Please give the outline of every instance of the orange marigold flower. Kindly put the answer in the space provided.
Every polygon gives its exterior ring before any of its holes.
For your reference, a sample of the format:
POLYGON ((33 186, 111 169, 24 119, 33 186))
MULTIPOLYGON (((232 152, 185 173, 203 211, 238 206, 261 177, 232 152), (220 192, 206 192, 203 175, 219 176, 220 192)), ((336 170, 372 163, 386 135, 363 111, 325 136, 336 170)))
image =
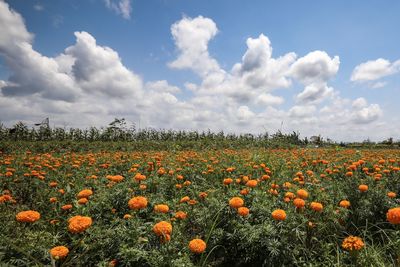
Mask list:
POLYGON ((130 199, 128 203, 129 208, 133 210, 138 210, 146 208, 148 204, 147 198, 142 196, 138 196, 130 199))
POLYGON ((162 213, 166 213, 170 210, 169 209, 168 205, 162 204, 158 204, 160 205, 156 205, 154 208, 155 213, 156 212, 162 213))
POLYGON ((394 192, 388 192, 387 195, 389 198, 395 198, 396 197, 396 193, 394 192))
POLYGON ((230 199, 229 202, 230 207, 238 209, 237 208, 244 206, 244 202, 242 198, 238 197, 234 197, 230 199))
POLYGON ((183 220, 187 218, 187 213, 186 213, 182 211, 177 211, 179 212, 176 212, 174 217, 178 219, 183 220))
POLYGON ((341 202, 340 200, 339 206, 343 208, 349 208, 351 204, 350 203, 348 200, 342 200, 341 202))
POLYGON ((299 189, 297 192, 297 197, 301 198, 302 199, 307 199, 308 195, 308 192, 307 191, 303 189, 299 189))
POLYGON ((192 199, 188 201, 188 204, 193 205, 197 204, 197 201, 194 199, 192 199))
POLYGON ((294 205, 298 208, 304 208, 305 204, 305 201, 303 199, 299 198, 295 198, 293 202, 294 205))
POLYGON ((245 195, 249 194, 249 189, 245 188, 241 190, 240 193, 241 195, 245 195))
POLYGON ((91 196, 92 194, 93 196, 93 191, 89 189, 85 189, 81 191, 80 191, 77 196, 79 198, 87 198, 91 196))
POLYGON ((163 221, 161 221, 154 225, 153 230, 154 233, 158 236, 160 236, 171 235, 172 231, 172 226, 169 222, 163 221))
POLYGON ((64 258, 68 255, 69 251, 69 249, 67 247, 63 246, 57 246, 50 249, 50 253, 53 258, 57 260, 60 259, 64 258))
POLYGON ((251 211, 246 207, 239 207, 237 210, 237 211, 239 215, 244 217, 249 215, 249 211, 251 211))
POLYGON ((16 220, 19 222, 27 222, 31 223, 36 221, 40 219, 41 216, 39 212, 31 210, 26 210, 28 211, 23 211, 19 212, 16 216, 16 220))
POLYGON ((295 198, 295 194, 291 192, 287 192, 285 193, 285 197, 286 197, 290 199, 294 199, 295 198))
POLYGON ((257 180, 252 179, 252 180, 247 181, 246 186, 253 188, 257 186, 258 183, 257 180))
POLYGON ((400 207, 396 207, 396 208, 389 209, 387 213, 387 220, 392 224, 400 224, 400 207))
POLYGON ((311 209, 315 211, 320 212, 323 210, 323 205, 321 203, 317 202, 311 202, 310 207, 311 209))
POLYGON ((204 252, 206 249, 206 243, 201 239, 194 239, 190 241, 188 246, 190 251, 196 254, 200 254, 204 252))
POLYGON ((226 185, 228 185, 232 183, 233 181, 233 179, 231 178, 226 178, 223 180, 223 184, 226 185))
POLYGON ((107 175, 106 178, 111 181, 116 182, 120 182, 125 178, 121 175, 107 175))
POLYGON ((81 198, 78 200, 78 204, 83 205, 87 203, 88 201, 88 199, 86 198, 81 198))
POLYGON ((72 233, 79 233, 83 232, 90 227, 92 223, 92 219, 90 217, 82 216, 76 215, 78 216, 71 217, 68 221, 69 225, 68 226, 68 230, 72 233))
POLYGON ((141 174, 142 173, 136 173, 134 177, 135 180, 139 182, 145 180, 146 180, 146 176, 141 174))
POLYGON ((188 196, 183 196, 185 197, 181 198, 180 203, 188 202, 190 199, 188 196))
POLYGON ((354 236, 350 236, 346 238, 345 238, 342 243, 342 248, 349 251, 357 251, 363 248, 364 247, 364 243, 362 239, 359 237, 354 236))
POLYGON ((345 175, 348 177, 349 177, 353 176, 353 172, 349 171, 348 172, 347 171, 345 175))
POLYGON ((209 195, 205 192, 201 192, 200 191, 199 196, 201 199, 204 199, 209 195))
POLYGON ((57 198, 56 197, 52 197, 49 199, 50 203, 54 203, 57 202, 57 198))
POLYGON ((51 187, 55 187, 59 184, 58 183, 53 181, 54 182, 50 182, 49 185, 51 187))
POLYGON ((368 190, 368 186, 364 184, 360 184, 362 185, 359 185, 358 189, 362 192, 366 192, 368 190))
POLYGON ((128 219, 132 218, 132 215, 128 214, 125 214, 123 217, 124 219, 128 219))
POLYGON ((272 212, 272 217, 276 220, 280 221, 284 221, 286 218, 286 213, 285 211, 281 209, 277 209, 272 212))
POLYGON ((71 204, 68 204, 64 205, 60 208, 65 211, 68 210, 72 209, 73 206, 71 204))

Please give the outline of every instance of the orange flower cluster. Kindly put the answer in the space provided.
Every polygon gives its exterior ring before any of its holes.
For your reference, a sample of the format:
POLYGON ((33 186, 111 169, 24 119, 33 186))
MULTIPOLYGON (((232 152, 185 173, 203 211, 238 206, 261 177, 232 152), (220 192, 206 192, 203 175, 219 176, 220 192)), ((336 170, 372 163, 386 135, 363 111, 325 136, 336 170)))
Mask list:
POLYGON ((350 203, 348 200, 342 200, 341 202, 340 200, 339 206, 343 208, 349 208, 351 204, 350 203))
POLYGON ((357 251, 363 248, 364 247, 364 243, 362 239, 360 237, 354 236, 350 236, 346 238, 345 238, 342 243, 342 248, 348 251, 357 251))
POLYGON ((163 221, 161 221, 154 225, 153 230, 154 233, 160 238, 162 242, 166 242, 170 240, 171 238, 172 230, 172 226, 169 222, 163 221))
POLYGON ((146 208, 148 204, 147 198, 142 196, 138 196, 130 199, 128 203, 129 208, 133 210, 138 210, 146 208))
POLYGON ((125 178, 121 175, 107 175, 106 178, 111 181, 114 182, 120 182, 125 178))
POLYGON ((400 207, 396 207, 396 208, 389 209, 387 213, 387 220, 392 224, 400 224, 400 207))
POLYGON ((28 211, 23 211, 19 212, 16 216, 16 220, 19 222, 26 222, 31 223, 36 221, 40 219, 41 216, 39 212, 32 210, 26 210, 28 211))
POLYGON ((154 211, 160 213, 166 213, 170 210, 169 209, 168 205, 162 204, 158 204, 160 205, 156 205, 154 208, 154 211))
POLYGON ((311 202, 310 207, 313 210, 317 212, 321 212, 323 209, 323 205, 321 203, 317 202, 311 202))
POLYGON ((307 199, 308 197, 308 193, 307 191, 303 189, 299 189, 297 192, 297 197, 303 199, 307 199))
POLYGON ((200 254, 204 252, 206 249, 206 243, 201 239, 194 239, 190 241, 188 246, 190 251, 196 254, 200 254))
POLYGON ((187 213, 186 213, 182 211, 179 211, 175 213, 175 218, 178 219, 183 220, 187 218, 187 213))
POLYGON ((281 209, 277 209, 272 212, 272 215, 273 219, 277 220, 278 221, 284 221, 286 218, 286 213, 285 211, 281 209))
POLYGON ((234 197, 230 199, 229 202, 230 207, 237 209, 243 206, 244 204, 244 202, 242 198, 238 197, 234 197))
POLYGON ((82 216, 78 216, 80 215, 70 218, 68 221, 69 224, 68 227, 69 232, 74 233, 79 233, 83 232, 88 229, 91 225, 92 224, 92 220, 90 217, 82 216))
POLYGON ((249 215, 249 211, 251 211, 246 207, 239 207, 237 210, 237 211, 239 215, 244 217, 249 215))
POLYGON ((93 191, 89 189, 85 189, 81 191, 80 191, 77 196, 77 198, 89 198, 92 194, 93 196, 93 191))
POLYGON ((68 254, 69 253, 69 249, 67 247, 63 246, 55 246, 57 247, 53 247, 50 251, 51 256, 56 260, 65 258, 68 254))

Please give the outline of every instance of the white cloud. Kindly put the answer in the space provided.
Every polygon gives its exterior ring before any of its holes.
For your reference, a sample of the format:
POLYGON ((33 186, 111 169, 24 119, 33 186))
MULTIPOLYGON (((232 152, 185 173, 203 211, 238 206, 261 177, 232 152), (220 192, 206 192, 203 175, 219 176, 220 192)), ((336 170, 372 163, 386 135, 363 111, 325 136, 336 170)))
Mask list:
POLYGON ((306 85, 313 83, 321 83, 326 82, 330 79, 335 76, 339 68, 340 62, 339 57, 330 58, 326 52, 322 51, 314 51, 299 59, 291 66, 291 75, 297 80, 306 85))
POLYGON ((44 10, 44 9, 43 5, 42 5, 38 3, 39 4, 36 4, 33 6, 36 11, 40 11, 44 10))
POLYGON ((104 0, 106 7, 112 10, 126 19, 130 19, 132 10, 131 4, 131 0, 104 0))
POLYGON ((352 107, 356 109, 360 109, 365 107, 367 106, 367 102, 365 98, 361 97, 356 99, 352 102, 352 107))
POLYGON ((392 63, 386 59, 380 58, 379 59, 362 63, 360 65, 356 66, 352 73, 351 77, 351 81, 356 82, 360 82, 373 81, 391 75, 400 71, 400 59, 392 63))
POLYGON ((383 112, 378 104, 372 104, 367 107, 362 108, 358 110, 353 113, 353 121, 358 124, 362 124, 369 123, 378 119, 381 117, 383 112))
POLYGON ((205 77, 212 72, 217 72, 220 70, 219 63, 209 55, 208 48, 208 42, 217 34, 218 30, 216 24, 211 19, 200 16, 193 19, 188 17, 185 17, 171 26, 171 32, 175 42, 175 44, 178 49, 178 58, 169 64, 170 68, 183 69, 191 69, 202 77, 205 77))
POLYGON ((258 104, 267 106, 274 105, 280 105, 284 103, 284 98, 277 96, 272 95, 267 93, 264 93, 258 96, 256 101, 258 104))
POLYGON ((313 105, 309 105, 305 106, 295 105, 297 106, 293 106, 290 110, 289 108, 288 114, 290 117, 299 118, 309 117, 313 115, 314 112, 316 112, 316 107, 313 105))

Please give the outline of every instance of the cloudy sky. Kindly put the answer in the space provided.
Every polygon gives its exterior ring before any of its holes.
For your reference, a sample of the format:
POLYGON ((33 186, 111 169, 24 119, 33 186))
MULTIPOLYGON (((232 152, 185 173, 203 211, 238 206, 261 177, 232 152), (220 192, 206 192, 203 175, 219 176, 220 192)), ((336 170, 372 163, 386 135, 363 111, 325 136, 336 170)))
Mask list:
POLYGON ((74 127, 104 126, 117 117, 144 128, 224 131, 228 133, 273 133, 280 128, 284 132, 299 131, 302 136, 321 135, 339 141, 383 140, 389 137, 400 139, 400 34, 400 1, 315 1, 161 0, 0 0, 0 123, 10 126, 21 120, 29 125, 49 117, 51 126, 74 127))

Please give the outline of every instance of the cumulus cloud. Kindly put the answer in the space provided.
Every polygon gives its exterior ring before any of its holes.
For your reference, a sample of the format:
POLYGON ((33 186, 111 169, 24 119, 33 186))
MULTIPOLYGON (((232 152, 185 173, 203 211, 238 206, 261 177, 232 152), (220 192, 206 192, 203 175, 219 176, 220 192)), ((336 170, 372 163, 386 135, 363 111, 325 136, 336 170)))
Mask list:
POLYGON ((304 90, 296 96, 296 101, 303 103, 317 103, 330 96, 334 93, 333 88, 328 86, 327 83, 331 78, 335 76, 339 69, 340 61, 338 56, 331 58, 325 51, 313 51, 303 57, 299 58, 296 62, 292 64, 290 71, 291 76, 301 83, 305 85, 304 90))
POLYGON ((131 4, 131 0, 104 0, 106 7, 112 10, 126 19, 130 19, 132 10, 131 4))
POLYGON ((120 97, 125 97, 130 95, 138 97, 141 92, 142 82, 140 78, 122 64, 121 60, 115 51, 108 47, 98 46, 94 37, 86 32, 75 32, 76 40, 76 44, 66 49, 65 54, 75 59, 73 65, 71 66, 71 70, 78 85, 85 91, 92 93, 101 93, 105 95, 120 97))
POLYGON ((361 65, 356 66, 352 73, 351 77, 351 81, 356 82, 364 82, 377 80, 390 75, 400 72, 400 59, 392 63, 386 59, 380 58, 375 60, 365 62, 360 64, 361 65))
POLYGON ((355 111, 353 114, 353 121, 358 124, 362 124, 369 123, 376 120, 380 118, 382 114, 382 110, 378 104, 372 104, 367 107, 364 107, 360 109, 355 111))
POLYGON ((208 46, 209 41, 217 34, 218 30, 216 25, 213 20, 200 16, 193 19, 188 17, 185 17, 171 26, 171 32, 179 53, 177 59, 169 63, 170 68, 183 69, 191 69, 198 74, 203 77, 207 76, 211 72, 218 72, 220 69, 219 65, 216 60, 209 55, 208 46))
POLYGON ((316 111, 316 107, 312 105, 303 106, 295 105, 297 106, 293 106, 290 110, 289 108, 288 114, 290 117, 299 118, 309 117, 313 115, 313 113, 316 111))
POLYGON ((270 94, 266 93, 260 94, 257 98, 256 102, 261 105, 268 106, 277 105, 282 105, 280 104, 284 103, 284 98, 270 94))

